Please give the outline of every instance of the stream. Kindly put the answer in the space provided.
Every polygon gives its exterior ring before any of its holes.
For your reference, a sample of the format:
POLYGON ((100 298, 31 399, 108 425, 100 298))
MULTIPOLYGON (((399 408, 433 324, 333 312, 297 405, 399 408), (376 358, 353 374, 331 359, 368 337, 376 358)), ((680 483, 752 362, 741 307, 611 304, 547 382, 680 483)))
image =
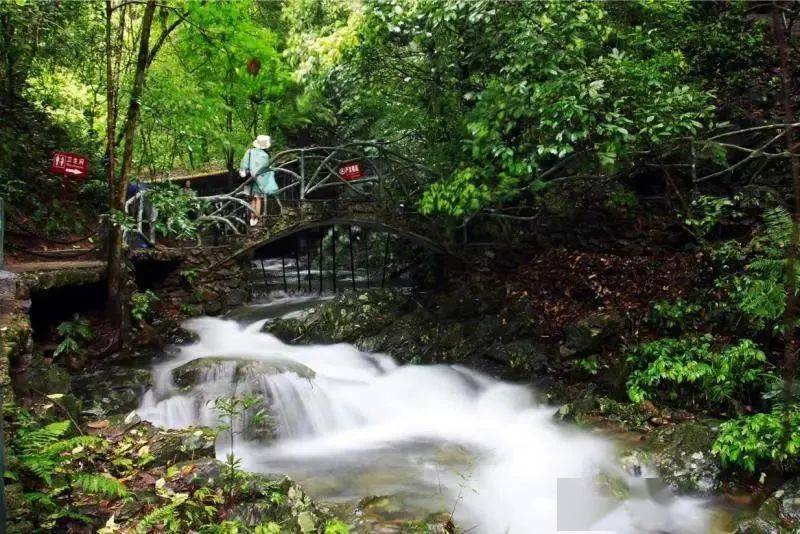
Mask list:
POLYGON ((250 392, 260 397, 268 409, 276 438, 263 441, 247 421, 238 429, 233 442, 220 438, 216 455, 222 460, 231 448, 247 470, 265 473, 285 473, 295 479, 319 502, 352 504, 367 496, 389 496, 386 520, 419 519, 436 512, 450 512, 461 531, 490 534, 571 531, 690 533, 715 532, 716 506, 711 501, 673 495, 646 467, 638 477, 621 468, 619 458, 623 446, 608 437, 554 422, 554 407, 537 402, 536 392, 526 386, 505 383, 458 365, 399 366, 387 355, 364 353, 350 345, 290 345, 261 330, 271 318, 301 314, 325 297, 280 297, 261 305, 247 306, 224 318, 196 318, 185 326, 199 335, 198 342, 178 348, 154 368, 155 386, 143 396, 137 413, 157 425, 170 428, 220 424, 212 402, 218 397, 250 392))

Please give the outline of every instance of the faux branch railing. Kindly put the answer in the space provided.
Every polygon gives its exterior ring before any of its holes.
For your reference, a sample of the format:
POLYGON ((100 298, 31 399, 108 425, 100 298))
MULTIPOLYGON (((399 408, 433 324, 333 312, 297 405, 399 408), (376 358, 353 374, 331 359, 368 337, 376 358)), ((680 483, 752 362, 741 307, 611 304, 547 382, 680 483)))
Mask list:
MULTIPOLYGON (((430 180, 430 169, 389 148, 385 142, 356 142, 334 147, 314 147, 290 149, 275 153, 269 170, 273 171, 279 188, 270 198, 274 198, 282 212, 284 204, 331 202, 366 202, 381 203, 382 207, 405 211, 412 210, 423 188, 430 180), (344 177, 338 172, 342 165, 359 162, 362 175, 351 180, 344 177)), ((247 192, 253 177, 226 194, 198 197, 192 211, 195 215, 194 223, 200 227, 212 227, 219 233, 241 235, 249 230, 248 220, 253 213, 247 192)), ((150 243, 155 245, 157 228, 169 231, 174 230, 175 221, 163 220, 164 216, 146 199, 151 191, 144 189, 126 202, 126 213, 133 218, 133 224, 129 226, 128 232, 134 232, 150 243)), ((263 212, 255 215, 269 218, 269 202, 262 202, 263 212)))

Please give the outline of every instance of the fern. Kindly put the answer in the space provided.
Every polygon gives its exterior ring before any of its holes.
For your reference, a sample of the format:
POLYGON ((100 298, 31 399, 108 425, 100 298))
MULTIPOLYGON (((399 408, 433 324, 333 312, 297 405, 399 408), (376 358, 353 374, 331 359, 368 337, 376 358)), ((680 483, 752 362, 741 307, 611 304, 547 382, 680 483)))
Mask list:
POLYGON ((24 453, 37 453, 45 447, 54 443, 60 439, 69 429, 71 424, 68 420, 49 424, 36 430, 20 432, 17 437, 17 448, 24 453))
POLYGON ((78 488, 89 494, 98 495, 109 498, 121 498, 129 496, 130 493, 126 486, 119 480, 109 475, 97 474, 79 474, 73 480, 73 486, 78 488))
POLYGON ((17 458, 22 467, 44 481, 48 485, 53 485, 53 476, 58 468, 66 461, 57 457, 44 456, 36 454, 22 455, 17 458))
POLYGON ((174 502, 154 510, 142 519, 137 526, 135 532, 138 534, 146 534, 152 530, 153 528, 166 522, 176 514, 176 508, 182 503, 178 502, 174 502))
POLYGON ((102 438, 95 436, 82 435, 58 441, 47 446, 42 449, 41 454, 52 455, 56 455, 82 447, 95 447, 105 445, 106 443, 102 438))

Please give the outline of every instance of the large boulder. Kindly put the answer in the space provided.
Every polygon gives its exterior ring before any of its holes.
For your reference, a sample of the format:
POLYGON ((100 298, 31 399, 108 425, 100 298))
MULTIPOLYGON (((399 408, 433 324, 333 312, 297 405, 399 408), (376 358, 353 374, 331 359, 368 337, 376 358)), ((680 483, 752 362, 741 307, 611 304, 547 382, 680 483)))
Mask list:
POLYGON ((506 343, 497 342, 491 345, 485 353, 486 357, 505 364, 513 369, 536 374, 544 373, 547 369, 548 363, 551 359, 546 348, 529 339, 522 339, 506 343))
POLYGON ((720 486, 722 470, 717 458, 710 453, 715 437, 715 433, 710 424, 699 422, 686 422, 680 424, 660 427, 655 431, 653 442, 655 448, 652 457, 654 464, 667 484, 677 491, 682 492, 708 494, 717 490, 720 486))
POLYGON ((110 416, 129 413, 137 407, 142 396, 153 383, 152 375, 149 370, 138 367, 115 365, 102 365, 72 376, 72 389, 77 397, 81 400, 85 410, 89 410, 95 416, 110 416))
POLYGON ((604 344, 618 334, 624 326, 623 319, 617 314, 604 312, 592 314, 564 327, 563 332, 563 344, 560 352, 566 357, 577 357, 598 352, 604 344))
POLYGON ((756 517, 741 522, 737 527, 736 534, 786 534, 800 532, 800 478, 795 478, 786 482, 768 498, 760 506, 756 517))
POLYGON ((254 360, 245 358, 225 357, 209 357, 191 361, 173 370, 172 375, 174 383, 180 388, 191 388, 201 383, 205 377, 219 376, 227 374, 235 381, 245 380, 265 375, 274 375, 284 373, 293 373, 302 378, 312 379, 315 375, 313 370, 302 364, 288 359, 254 360))

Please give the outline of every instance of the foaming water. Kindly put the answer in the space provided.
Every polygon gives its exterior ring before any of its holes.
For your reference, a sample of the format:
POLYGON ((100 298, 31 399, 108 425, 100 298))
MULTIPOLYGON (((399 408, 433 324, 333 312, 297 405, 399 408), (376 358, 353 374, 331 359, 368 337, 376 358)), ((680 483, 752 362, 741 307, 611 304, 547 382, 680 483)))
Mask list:
POLYGON ((481 533, 557 532, 557 528, 588 531, 701 533, 710 531, 710 515, 702 501, 672 495, 662 486, 647 480, 631 478, 617 466, 615 446, 606 439, 553 423, 553 408, 536 404, 530 388, 504 383, 459 366, 399 366, 387 355, 363 353, 350 345, 291 346, 261 331, 264 319, 245 326, 229 319, 199 318, 186 325, 200 336, 195 344, 181 348, 176 357, 155 367, 155 385, 143 398, 138 413, 155 424, 173 428, 196 424, 213 425, 218 422, 212 405, 215 398, 246 391, 262 396, 276 426, 277 439, 262 444, 246 429, 235 450, 248 470, 270 473, 286 473, 302 482, 308 491, 326 501, 349 501, 372 495, 398 495, 409 519, 442 510, 453 511, 457 525, 481 533), (616 480, 627 486, 627 499, 591 498, 596 480, 616 480), (173 372, 192 362, 209 358, 196 374, 194 386, 175 383, 173 372))

